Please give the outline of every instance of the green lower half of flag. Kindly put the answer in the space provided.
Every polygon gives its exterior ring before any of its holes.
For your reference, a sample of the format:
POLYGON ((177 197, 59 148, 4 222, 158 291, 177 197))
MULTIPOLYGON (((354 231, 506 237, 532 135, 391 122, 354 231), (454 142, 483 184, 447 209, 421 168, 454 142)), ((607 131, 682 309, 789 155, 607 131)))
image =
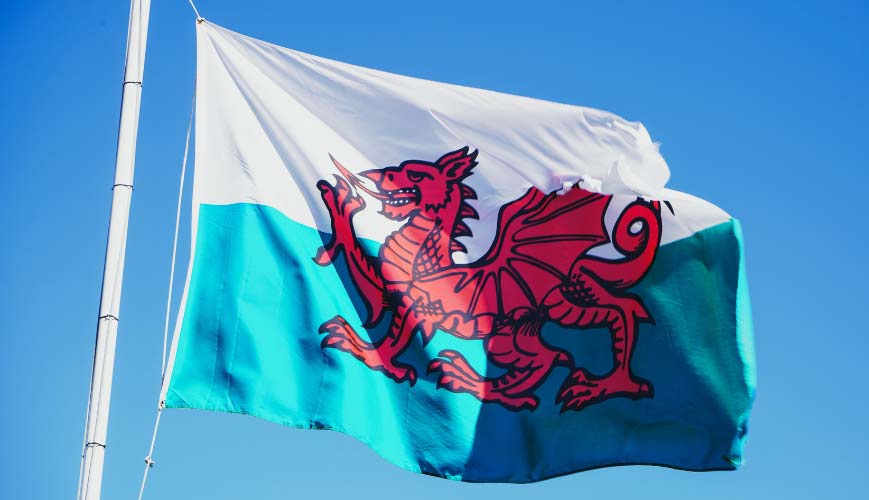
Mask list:
MULTIPOLYGON (((363 330, 364 309, 343 265, 318 266, 312 258, 330 236, 291 220, 273 208, 253 204, 201 205, 194 259, 166 406, 241 413, 294 427, 340 431, 361 440, 392 463, 412 471, 467 481, 529 482, 591 468, 625 464, 652 464, 690 470, 719 470, 739 467, 755 385, 751 325, 739 222, 731 220, 661 247, 649 274, 629 292, 640 296, 655 322, 641 324, 633 358, 632 372, 654 384, 654 396, 640 399, 612 398, 576 411, 562 412, 555 398, 570 369, 558 366, 535 392, 541 401, 536 409, 516 411, 438 387, 436 374, 426 374, 426 365, 446 348, 461 352, 478 371, 494 376, 504 371, 487 363, 483 340, 464 340, 438 331, 427 345, 417 337, 399 360, 416 368, 419 378, 415 385, 395 382, 340 350, 321 348, 320 325, 338 314, 373 341, 383 335, 388 318, 377 329, 363 330)), ((570 352, 576 364, 593 373, 607 374, 613 363, 611 335, 607 329, 569 330, 548 322, 541 333, 547 343, 570 352)))

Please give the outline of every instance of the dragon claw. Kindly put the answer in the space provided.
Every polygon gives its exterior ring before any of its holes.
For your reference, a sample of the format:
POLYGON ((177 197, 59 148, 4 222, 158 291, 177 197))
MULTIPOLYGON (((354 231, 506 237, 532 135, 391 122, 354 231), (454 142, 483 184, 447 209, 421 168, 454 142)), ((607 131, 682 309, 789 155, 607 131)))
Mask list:
POLYGON ((417 382, 417 374, 413 367, 396 361, 383 351, 383 347, 375 343, 370 342, 360 337, 346 320, 340 316, 336 316, 322 324, 319 330, 319 334, 325 334, 320 343, 321 349, 331 348, 346 352, 362 362, 372 369, 382 372, 389 377, 399 383, 407 381, 412 386, 417 382))
POLYGON ((325 180, 321 180, 317 183, 317 187, 321 193, 321 196, 332 219, 341 218, 348 219, 354 214, 366 206, 363 198, 354 192, 351 185, 342 177, 335 175, 335 183, 331 184, 325 180))
POLYGON ((344 342, 344 339, 338 338, 340 337, 335 337, 330 334, 323 338, 321 342, 321 348, 332 347, 336 347, 340 344, 344 342))
POLYGON ((569 410, 579 411, 586 407, 603 401, 613 397, 627 397, 635 400, 647 397, 652 397, 653 391, 651 384, 647 381, 633 377, 625 371, 617 370, 604 377, 595 377, 580 367, 572 373, 563 383, 556 397, 556 403, 562 404, 561 411, 563 413, 569 410))
POLYGON ((313 259, 315 263, 322 266, 326 266, 332 262, 334 258, 332 248, 322 247, 324 248, 319 249, 316 256, 313 259))
POLYGON ((390 378, 399 383, 407 381, 412 386, 414 386, 417 380, 417 375, 415 370, 413 367, 397 363, 393 361, 389 361, 375 366, 369 365, 372 368, 381 371, 390 378))
POLYGON ((437 371, 441 371, 443 366, 443 361, 439 360, 440 359, 435 359, 429 363, 426 370, 426 374, 431 374, 437 371))
POLYGON ((453 361, 457 359, 463 358, 461 354, 458 352, 454 350, 443 350, 439 353, 439 357, 440 356, 447 359, 451 361, 453 361))
POLYGON ((410 386, 414 386, 417 380, 417 376, 416 371, 411 368, 409 368, 407 372, 407 379, 410 385, 410 386))
POLYGON ((568 352, 559 350, 556 355, 555 363, 560 366, 574 367, 574 361, 572 357, 568 352))
POLYGON ((496 402, 511 410, 517 411, 525 409, 532 410, 538 406, 539 400, 535 395, 510 395, 507 390, 499 390, 494 388, 497 379, 487 379, 475 371, 461 354, 453 350, 444 350, 439 353, 440 358, 431 361, 427 368, 427 374, 438 373, 436 388, 458 393, 462 392, 470 394, 484 402, 496 402))

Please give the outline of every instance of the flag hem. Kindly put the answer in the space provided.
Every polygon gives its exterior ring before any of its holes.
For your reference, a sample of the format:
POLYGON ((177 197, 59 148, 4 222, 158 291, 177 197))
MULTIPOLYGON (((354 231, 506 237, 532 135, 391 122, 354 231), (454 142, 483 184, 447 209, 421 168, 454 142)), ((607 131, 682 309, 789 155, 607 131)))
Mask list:
POLYGON ((287 427, 303 430, 323 430, 341 433, 358 441, 366 446, 384 460, 393 465, 409 472, 461 482, 470 483, 528 484, 544 481, 576 473, 607 468, 627 466, 652 466, 687 472, 717 472, 734 471, 740 468, 741 460, 737 463, 728 456, 721 457, 725 462, 733 464, 733 468, 723 467, 686 467, 663 463, 635 461, 617 462, 593 466, 559 467, 556 471, 533 475, 522 478, 504 479, 482 479, 469 478, 459 474, 450 474, 437 471, 424 469, 419 464, 405 463, 394 460, 384 453, 371 441, 351 432, 342 426, 323 423, 317 420, 308 420, 304 423, 286 419, 268 417, 257 411, 237 410, 208 404, 200 406, 171 404, 166 404, 166 408, 198 410, 243 415, 287 427))

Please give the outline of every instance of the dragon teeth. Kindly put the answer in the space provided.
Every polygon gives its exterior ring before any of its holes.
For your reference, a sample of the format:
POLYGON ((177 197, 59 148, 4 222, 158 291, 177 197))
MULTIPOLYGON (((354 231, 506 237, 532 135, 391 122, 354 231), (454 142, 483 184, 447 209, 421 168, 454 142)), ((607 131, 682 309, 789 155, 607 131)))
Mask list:
POLYGON ((398 194, 409 193, 414 193, 417 191, 416 188, 405 188, 397 190, 389 191, 385 194, 391 196, 398 194))
MULTIPOLYGON (((384 203, 391 206, 402 206, 406 205, 415 200, 408 198, 403 198, 401 199, 392 199, 384 200, 384 203)), ((386 195, 392 197, 399 194, 412 193, 416 194, 418 191, 416 187, 410 188, 403 188, 398 190, 394 190, 385 192, 386 195)))

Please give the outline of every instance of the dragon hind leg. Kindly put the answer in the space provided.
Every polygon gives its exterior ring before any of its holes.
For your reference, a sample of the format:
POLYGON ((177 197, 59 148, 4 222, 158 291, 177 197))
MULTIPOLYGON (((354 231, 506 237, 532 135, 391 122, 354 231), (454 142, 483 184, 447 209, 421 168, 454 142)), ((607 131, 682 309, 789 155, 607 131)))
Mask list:
POLYGON ((466 359, 457 351, 449 350, 440 351, 441 359, 436 359, 430 362, 428 369, 429 373, 439 372, 437 387, 444 388, 457 393, 467 393, 486 403, 492 402, 499 403, 510 410, 535 409, 539 403, 539 398, 530 393, 524 394, 520 391, 510 390, 526 384, 531 374, 528 370, 515 370, 497 378, 487 378, 482 376, 468 364, 466 359))
POLYGON ((437 385, 453 392, 469 393, 481 401, 498 403, 511 410, 536 409, 540 400, 533 393, 556 365, 573 365, 568 353, 547 346, 539 335, 542 322, 525 310, 513 314, 513 319, 502 322, 497 329, 486 341, 487 356, 492 363, 506 369, 506 373, 498 377, 488 378, 479 374, 459 352, 445 349, 439 353, 440 358, 432 361, 428 367, 428 373, 439 372, 437 385))
POLYGON ((613 367, 608 374, 596 377, 581 367, 574 370, 564 382, 555 400, 562 405, 562 412, 569 410, 578 410, 613 397, 627 397, 634 400, 654 396, 651 383, 634 375, 631 370, 631 361, 640 321, 650 319, 640 301, 629 295, 617 297, 595 282, 589 281, 582 283, 566 285, 555 290, 545 300, 550 317, 563 326, 577 328, 607 327, 610 331, 612 339, 613 367), (577 297, 576 290, 581 287, 582 297, 577 297))

